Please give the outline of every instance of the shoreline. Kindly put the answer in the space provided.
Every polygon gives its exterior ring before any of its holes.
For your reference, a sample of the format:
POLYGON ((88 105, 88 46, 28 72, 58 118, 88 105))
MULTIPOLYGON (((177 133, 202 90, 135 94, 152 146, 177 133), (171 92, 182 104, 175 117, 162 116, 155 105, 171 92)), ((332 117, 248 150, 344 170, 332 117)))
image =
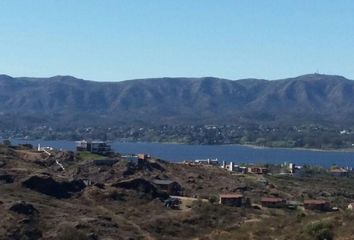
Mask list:
POLYGON ((136 141, 137 142, 131 141, 122 141, 116 140, 118 141, 112 141, 110 142, 130 143, 135 143, 156 144, 162 144, 171 145, 169 144, 177 145, 198 146, 235 146, 246 147, 254 149, 282 149, 286 150, 303 151, 325 152, 353 152, 354 154, 354 147, 352 148, 332 149, 319 149, 315 148, 295 147, 275 147, 261 146, 249 144, 198 144, 192 144, 176 142, 153 142, 155 141, 150 142, 136 141))
MULTIPOLYGON (((113 140, 107 141, 111 143, 117 142, 115 143, 125 143, 156 144, 177 145, 198 146, 234 146, 245 147, 255 149, 277 149, 282 150, 303 151, 324 152, 336 152, 338 153, 343 152, 348 153, 353 152, 354 154, 354 148, 328 149, 307 148, 303 147, 275 147, 261 146, 249 144, 236 144, 238 143, 232 144, 192 144, 177 142, 160 142, 150 141, 152 142, 144 141, 129 141, 113 140)), ((75 142, 75 140, 59 139, 54 140, 32 139, 20 139, 13 138, 8 140, 12 141, 10 140, 21 141, 56 141, 75 142)), ((0 139, 0 141, 6 140, 4 139, 0 139)))
POLYGON ((260 146, 248 144, 243 144, 245 145, 240 144, 236 144, 234 145, 245 146, 256 149, 281 149, 299 151, 305 151, 324 152, 354 152, 354 148, 350 148, 334 149, 321 149, 311 148, 297 147, 291 148, 293 147, 272 147, 260 146))

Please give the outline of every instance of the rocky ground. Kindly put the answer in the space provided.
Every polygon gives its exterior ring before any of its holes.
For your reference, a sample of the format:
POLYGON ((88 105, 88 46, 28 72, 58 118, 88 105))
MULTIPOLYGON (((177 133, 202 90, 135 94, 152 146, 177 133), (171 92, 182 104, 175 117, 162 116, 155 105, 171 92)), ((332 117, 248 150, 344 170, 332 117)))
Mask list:
POLYGON ((112 157, 112 163, 98 164, 88 157, 83 158, 73 152, 52 152, 51 156, 45 153, 23 148, 12 148, 0 145, 0 239, 64 239, 132 239, 285 239, 350 239, 354 239, 354 214, 346 209, 347 205, 354 200, 354 177, 335 177, 315 173, 299 177, 244 175, 232 175, 219 167, 170 163, 154 159, 148 161, 143 165, 138 165, 121 158, 117 155, 112 157), (299 201, 310 198, 326 199, 339 208, 338 212, 316 212, 303 210, 271 209, 256 207, 230 207, 219 205, 214 201, 220 192, 240 192, 256 206, 262 196, 272 196, 299 201), (153 183, 153 179, 170 179, 180 184, 182 188, 181 193, 189 200, 179 209, 166 208, 163 201, 169 196, 153 183), (64 169, 55 162, 63 164, 64 169))

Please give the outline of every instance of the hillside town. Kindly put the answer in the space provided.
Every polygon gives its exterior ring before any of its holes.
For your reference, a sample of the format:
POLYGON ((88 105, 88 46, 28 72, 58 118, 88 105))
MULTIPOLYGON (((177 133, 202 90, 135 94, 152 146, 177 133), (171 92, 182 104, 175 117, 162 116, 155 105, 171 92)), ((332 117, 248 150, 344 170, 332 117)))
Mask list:
POLYGON ((18 234, 34 239, 76 239, 180 239, 184 232, 189 239, 204 236, 197 239, 223 239, 222 235, 235 239, 249 239, 251 233, 254 239, 264 239, 262 233, 267 232, 272 240, 276 235, 283 239, 299 239, 290 236, 288 231, 295 231, 304 239, 310 239, 318 233, 309 231, 314 227, 322 229, 330 240, 345 228, 345 224, 352 224, 354 220, 354 175, 351 168, 334 166, 329 169, 320 168, 313 166, 298 166, 292 163, 275 164, 243 164, 236 161, 227 163, 216 159, 199 159, 175 163, 167 162, 147 153, 133 153, 124 155, 113 151, 109 143, 102 141, 83 141, 76 142, 76 148, 74 152, 58 150, 50 146, 33 146, 29 144, 12 145, 6 141, 0 148, 0 212, 6 221, 0 223, 0 239, 21 239, 18 234), (67 205, 67 210, 55 211, 62 204, 67 205), (279 218, 290 225, 279 225, 279 218), (264 221, 268 221, 270 228, 263 228, 264 221), (142 216, 149 216, 150 220, 144 222, 142 216), (44 227, 44 221, 54 225, 44 227), (253 226, 251 231, 247 230, 250 224, 253 226), (195 232, 191 231, 191 227, 199 230, 195 232), (49 218, 50 213, 55 215, 49 218))
POLYGON ((158 125, 144 124, 140 126, 139 124, 131 125, 128 124, 107 126, 100 126, 70 127, 70 123, 65 129, 56 127, 51 125, 41 125, 22 128, 0 127, 0 138, 5 139, 11 138, 18 139, 70 140, 85 139, 102 139, 112 141, 135 142, 151 142, 170 143, 172 142, 190 144, 215 145, 237 144, 267 147, 304 148, 329 149, 353 149, 354 139, 354 128, 349 126, 347 127, 342 127, 317 123, 309 124, 299 124, 287 125, 241 122, 236 122, 231 124, 164 124, 158 125))

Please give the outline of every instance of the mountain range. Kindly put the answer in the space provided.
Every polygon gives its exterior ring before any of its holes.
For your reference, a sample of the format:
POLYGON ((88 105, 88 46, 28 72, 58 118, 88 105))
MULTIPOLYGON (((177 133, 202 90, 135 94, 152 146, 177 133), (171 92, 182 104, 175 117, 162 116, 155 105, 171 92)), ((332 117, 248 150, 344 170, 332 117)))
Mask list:
POLYGON ((0 124, 4 127, 15 127, 45 124, 56 126, 89 126, 103 124, 108 126, 116 124, 192 124, 200 123, 207 124, 221 123, 226 124, 242 122, 255 122, 260 123, 267 122, 292 124, 296 123, 321 122, 332 124, 354 124, 354 82, 341 76, 317 74, 309 74, 293 78, 277 80, 250 79, 230 80, 211 77, 195 78, 163 78, 143 79, 114 82, 100 82, 78 79, 71 76, 58 76, 47 78, 32 78, 22 77, 16 78, 0 74, 0 124))

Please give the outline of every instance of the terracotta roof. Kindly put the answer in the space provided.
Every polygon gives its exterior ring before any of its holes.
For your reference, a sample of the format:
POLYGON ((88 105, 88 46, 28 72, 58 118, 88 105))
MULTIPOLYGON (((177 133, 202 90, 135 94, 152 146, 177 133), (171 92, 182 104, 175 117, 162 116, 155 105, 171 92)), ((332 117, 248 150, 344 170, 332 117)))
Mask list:
POLYGON ((306 200, 305 199, 304 204, 324 204, 328 203, 328 201, 322 200, 306 200))
POLYGON ((267 197, 263 197, 262 199, 261 197, 261 202, 280 202, 285 201, 283 199, 279 198, 273 198, 267 197))
POLYGON ((232 193, 228 194, 219 194, 219 197, 222 198, 241 198, 244 196, 241 194, 237 194, 232 193))

